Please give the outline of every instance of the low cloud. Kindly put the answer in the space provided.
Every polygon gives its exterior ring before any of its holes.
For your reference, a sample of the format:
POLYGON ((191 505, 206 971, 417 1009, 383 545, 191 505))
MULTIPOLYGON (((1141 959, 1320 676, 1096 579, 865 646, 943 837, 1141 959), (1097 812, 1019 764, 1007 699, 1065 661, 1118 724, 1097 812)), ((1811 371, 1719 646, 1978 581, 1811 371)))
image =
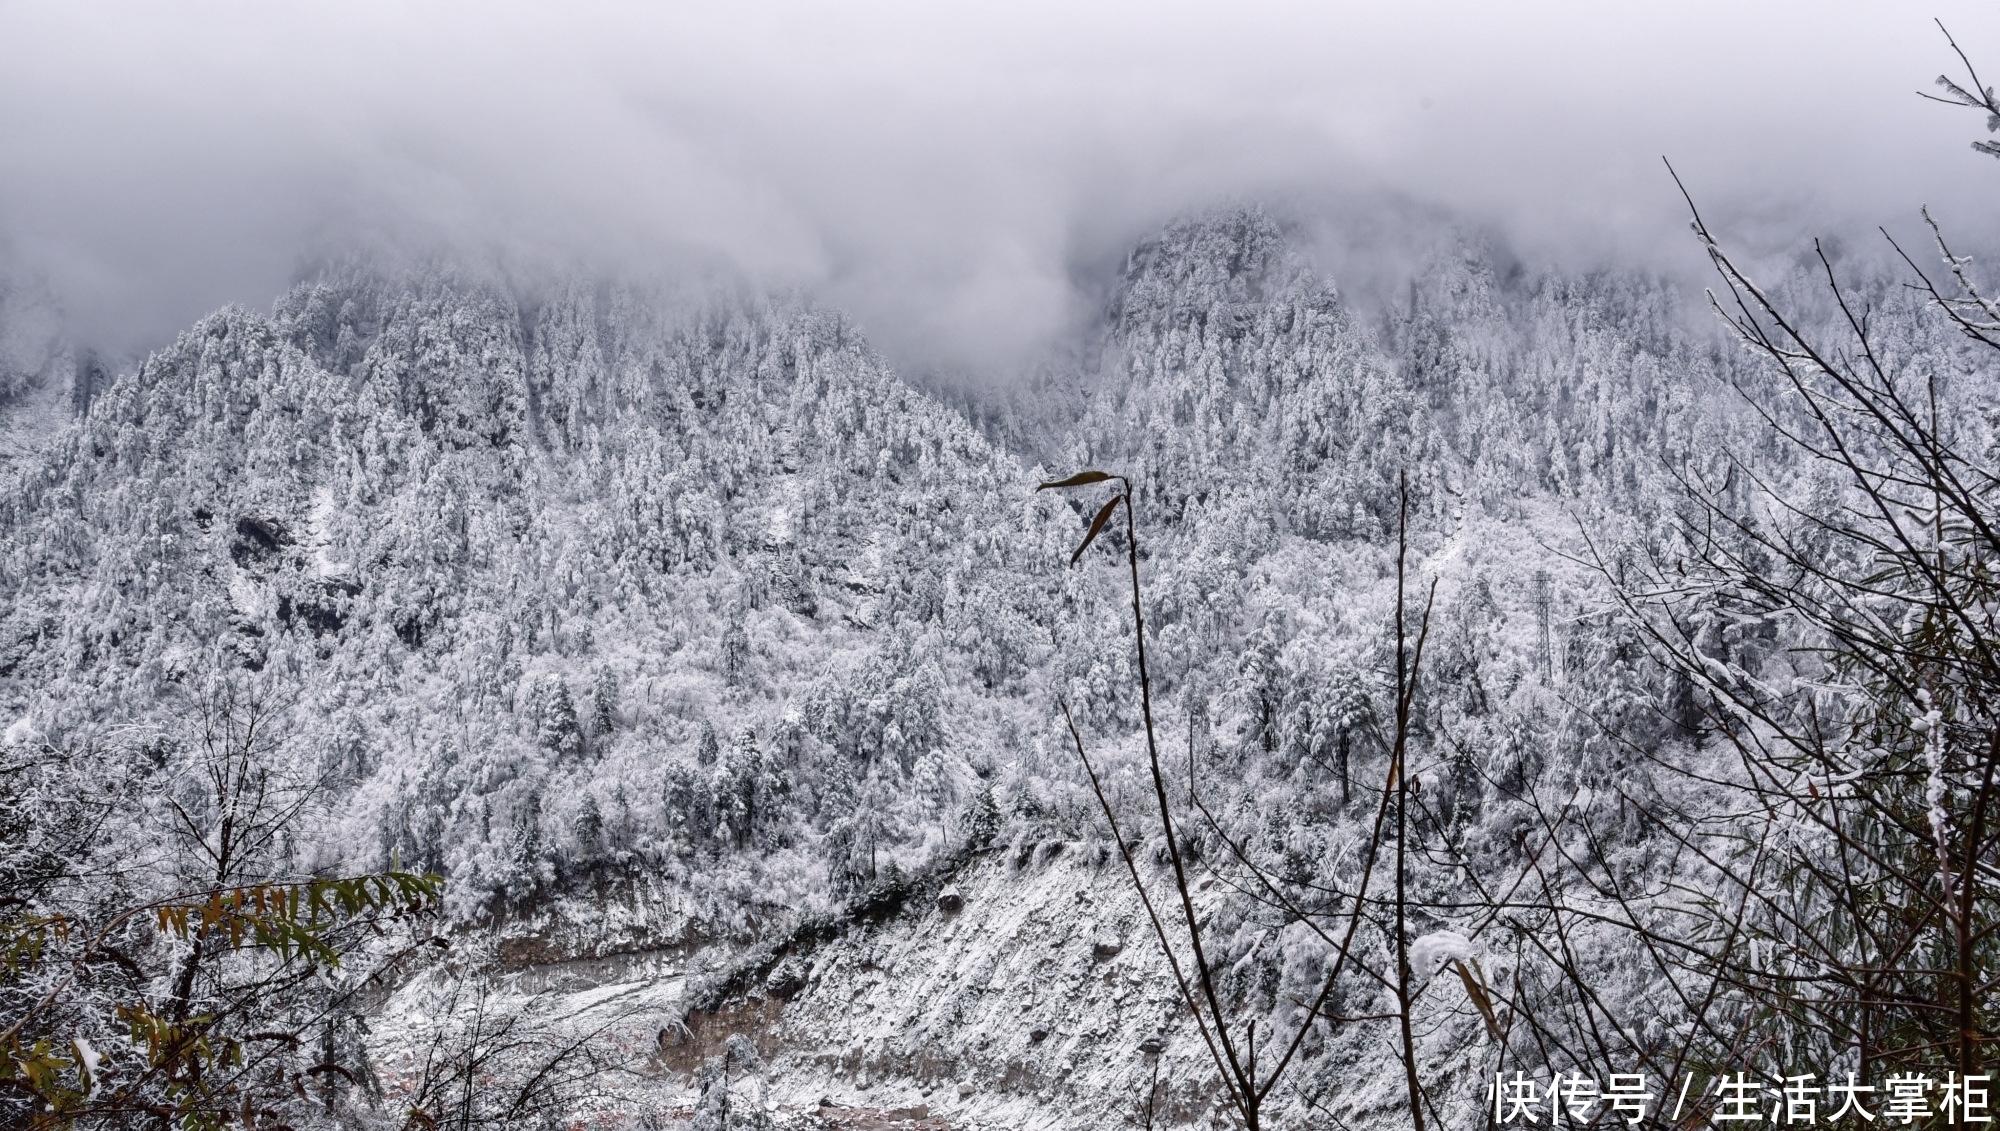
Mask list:
MULTIPOLYGON (((262 306, 314 257, 362 248, 417 249, 617 272, 733 274, 769 287, 801 288, 852 311, 891 355, 910 366, 999 373, 1030 359, 1089 312, 1088 271, 1165 218, 1226 200, 1267 199, 1364 232, 1393 200, 1413 216, 1440 210, 1496 232, 1520 253, 1582 267, 1622 263, 1683 272, 1700 265, 1660 155, 1670 155, 1719 228, 1768 249, 1817 230, 1854 236, 1881 222, 1907 230, 1926 201, 1973 239, 1988 240, 2000 165, 1969 151, 1982 120, 1914 96, 1955 59, 1926 16, 1879 4, 1699 2, 1666 5, 1324 4, 873 5, 139 4, 0 5, 0 247, 53 284, 80 333, 118 350, 146 347, 228 300, 262 306)), ((1960 1, 1938 12, 1968 49, 2000 75, 2000 11, 1960 1)))

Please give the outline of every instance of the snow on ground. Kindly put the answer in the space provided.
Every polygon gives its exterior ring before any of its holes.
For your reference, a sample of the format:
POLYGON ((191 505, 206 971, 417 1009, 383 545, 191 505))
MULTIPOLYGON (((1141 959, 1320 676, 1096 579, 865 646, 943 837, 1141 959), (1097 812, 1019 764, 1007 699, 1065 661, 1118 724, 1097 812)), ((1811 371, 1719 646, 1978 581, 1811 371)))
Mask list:
MULTIPOLYGON (((625 1053, 625 1070, 579 1124, 679 1126, 692 1120, 702 1098, 695 1077, 735 1033, 750 1037, 763 1061, 755 1069, 731 1069, 731 1095, 739 1110, 765 1110, 779 1127, 1043 1130, 1145 1124, 1150 1093, 1154 1125, 1203 1123, 1222 1100, 1201 1038, 1178 1003, 1158 948, 1119 861, 1095 847, 1053 842, 995 848, 953 878, 964 904, 954 913, 926 904, 878 926, 862 926, 803 955, 803 983, 785 996, 760 988, 711 1015, 687 1015, 690 968, 715 961, 715 955, 628 956, 622 973, 609 958, 596 967, 606 980, 530 970, 495 985, 496 1004, 528 1009, 573 1033, 603 1026, 605 1046, 625 1053), (1155 1035, 1165 1038, 1155 1055, 1144 1048, 1155 1035)), ((412 983, 382 1013, 380 1054, 379 1075, 408 1083, 424 1003, 435 999, 436 987, 412 983)), ((1223 891, 1210 881, 1197 895, 1205 915, 1223 891)), ((1166 875, 1141 868, 1166 893, 1166 875)), ((1373 1106, 1358 1093, 1351 1104, 1373 1106)))

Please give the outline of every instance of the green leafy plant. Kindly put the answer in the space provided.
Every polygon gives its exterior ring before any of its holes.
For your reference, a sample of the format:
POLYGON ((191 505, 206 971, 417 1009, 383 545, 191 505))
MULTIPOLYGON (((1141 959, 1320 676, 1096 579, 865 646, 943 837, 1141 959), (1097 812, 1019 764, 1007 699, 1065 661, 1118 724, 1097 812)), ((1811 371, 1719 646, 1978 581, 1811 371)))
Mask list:
POLYGON ((272 969, 257 985, 272 994, 283 993, 284 975, 340 966, 361 939, 380 932, 388 922, 434 916, 445 885, 441 876, 392 870, 363 876, 256 884, 178 896, 119 910, 89 931, 68 916, 18 913, 0 918, 0 954, 5 956, 4 978, 18 984, 39 975, 52 975, 53 984, 0 1030, 0 1089, 13 1094, 9 1109, 34 1131, 44 1131, 151 1116, 166 1126, 200 1129, 255 1123, 272 1087, 301 1082, 267 1080, 265 1058, 248 1052, 252 1042, 296 1046, 303 1028, 250 1030, 258 1007, 272 1002, 242 994, 192 1016, 134 994, 111 1006, 130 1048, 96 1050, 84 1036, 64 1040, 45 1025, 93 967, 116 955, 109 942, 141 923, 162 937, 264 960, 272 969))

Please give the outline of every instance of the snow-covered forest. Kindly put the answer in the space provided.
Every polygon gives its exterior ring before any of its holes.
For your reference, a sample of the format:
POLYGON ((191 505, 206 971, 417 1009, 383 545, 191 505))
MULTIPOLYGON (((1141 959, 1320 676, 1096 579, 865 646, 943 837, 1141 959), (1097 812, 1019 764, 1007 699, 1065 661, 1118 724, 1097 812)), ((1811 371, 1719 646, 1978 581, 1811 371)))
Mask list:
MULTIPOLYGON (((1485 1126, 1494 1071, 1643 1072, 1677 1083, 1668 1049, 1732 1053, 1721 1025, 1764 1026, 1754 985, 1695 1004, 1636 923, 1706 945, 1703 901, 1729 900, 1730 831, 1784 829, 1810 854, 1811 821, 1737 815, 1744 734, 1761 724, 1731 696, 1857 693, 1813 622, 1720 567, 1783 573, 1759 539, 1811 539, 1815 519, 1866 505, 1811 447, 1812 405, 1684 288, 1638 273, 1569 274, 1523 266, 1478 237, 1448 239, 1385 308, 1350 302, 1276 215, 1248 207, 1175 222, 1130 250, 1085 350, 1006 383, 933 387, 893 371, 850 318, 801 298, 679 295, 595 278, 532 279, 459 264, 330 267, 261 311, 220 309, 130 368, 81 354, 29 287, 0 298, 0 915, 15 915, 0 1025, 51 995, 16 1041, 45 1035, 79 1096, 162 1063, 118 1001, 242 1027, 229 1103, 298 1126, 529 1125, 575 1118, 744 1127, 831 1100, 1010 1125, 1097 1126, 1224 1119, 1227 1095, 1148 926, 1060 709, 1068 705, 1155 899, 1172 891, 1145 756, 1122 526, 1069 565, 1102 493, 1034 490, 1084 467, 1133 480, 1154 709, 1208 953, 1230 1015, 1281 1044, 1307 1028, 1265 1126, 1385 1126, 1408 1119, 1387 904, 1356 914, 1354 977, 1309 1011, 1338 949, 1321 927, 1371 899, 1350 886, 1381 840, 1397 714, 1397 543, 1406 539, 1409 632, 1432 594, 1406 730, 1406 943, 1423 997, 1402 1007, 1437 1126, 1485 1126), (212 892, 382 873, 443 878, 354 908, 319 938, 346 960, 305 973, 130 910, 212 892), (529 1035, 480 1047, 478 1017, 529 1035), (1658 625, 1693 625, 1685 656, 1658 625)), ((1991 467, 1994 365, 1897 274, 1839 263, 1891 382, 1919 381, 1938 440, 1979 477, 1991 467)), ((1731 1054, 1764 1075, 1852 1068, 1846 1035, 1807 1028, 1731 1054)), ((1843 333, 1843 313, 1805 260, 1769 293, 1813 337, 1843 333)), ((1773 978, 1799 927, 1751 910, 1737 918, 1773 978)), ((161 1077, 160 1096, 195 1095, 198 1081, 161 1077)))

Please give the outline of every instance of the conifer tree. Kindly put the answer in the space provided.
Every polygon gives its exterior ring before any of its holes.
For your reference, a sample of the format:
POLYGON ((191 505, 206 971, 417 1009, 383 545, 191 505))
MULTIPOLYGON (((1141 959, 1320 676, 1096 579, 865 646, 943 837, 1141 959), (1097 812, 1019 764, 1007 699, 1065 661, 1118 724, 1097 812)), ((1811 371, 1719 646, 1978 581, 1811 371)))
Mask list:
POLYGON ((539 702, 536 736, 538 745, 561 759, 580 755, 583 748, 583 736, 576 708, 566 682, 561 677, 551 675, 544 680, 539 702))

